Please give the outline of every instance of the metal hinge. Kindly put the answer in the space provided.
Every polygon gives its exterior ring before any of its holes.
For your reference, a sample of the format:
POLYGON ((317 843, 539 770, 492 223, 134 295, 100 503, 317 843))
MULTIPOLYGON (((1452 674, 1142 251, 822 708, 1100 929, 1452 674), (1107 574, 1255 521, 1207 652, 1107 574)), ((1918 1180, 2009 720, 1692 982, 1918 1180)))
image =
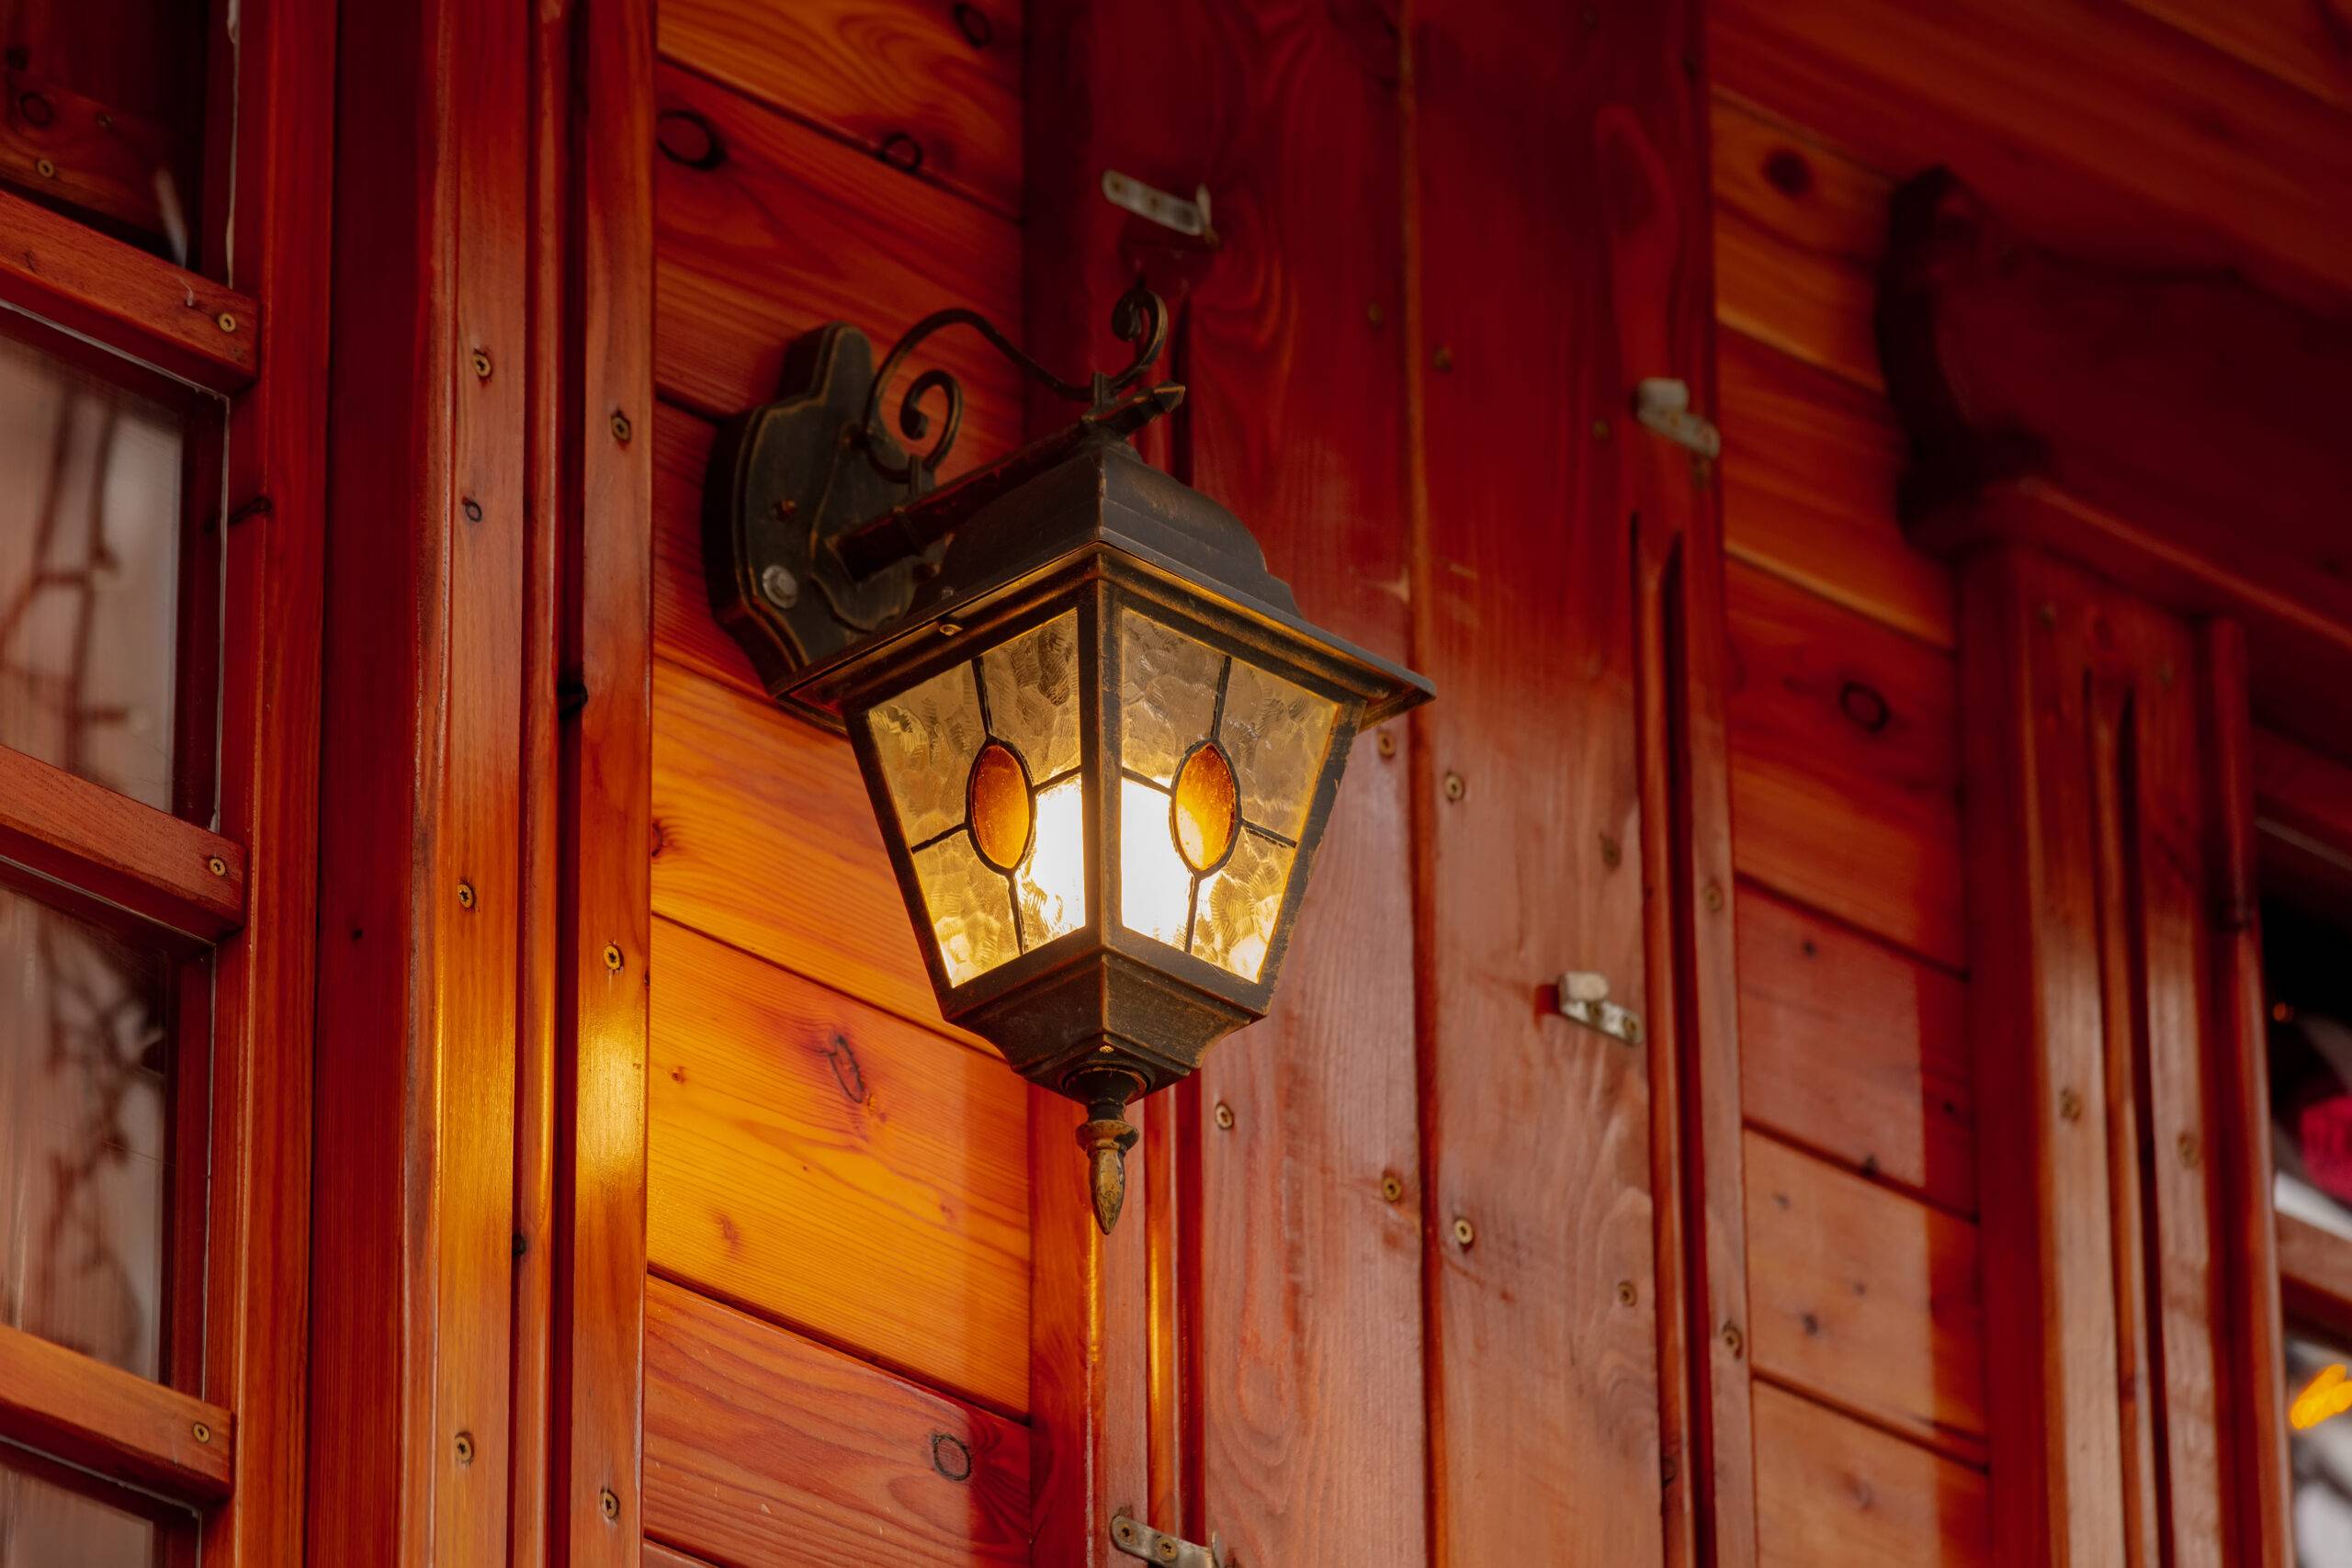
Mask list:
POLYGON ((1192 238, 1211 237, 1210 196, 1205 185, 1198 187, 1192 200, 1166 193, 1122 173, 1105 169, 1100 184, 1103 196, 1115 206, 1192 238))
POLYGON ((1634 404, 1639 423, 1713 460, 1720 455, 1721 442, 1719 431, 1711 422, 1691 411, 1690 388, 1679 378, 1650 378, 1638 382, 1634 404))
POLYGON ((1605 976, 1592 972, 1566 972, 1559 978, 1557 1010, 1561 1016, 1634 1047, 1642 1043, 1644 1031, 1639 1016, 1608 999, 1609 985, 1605 976))
POLYGON ((1113 1544, 1120 1553, 1166 1568, 1226 1568, 1222 1545, 1213 1534, 1210 1546, 1204 1547, 1159 1531, 1124 1514, 1114 1519, 1112 1529, 1113 1544))

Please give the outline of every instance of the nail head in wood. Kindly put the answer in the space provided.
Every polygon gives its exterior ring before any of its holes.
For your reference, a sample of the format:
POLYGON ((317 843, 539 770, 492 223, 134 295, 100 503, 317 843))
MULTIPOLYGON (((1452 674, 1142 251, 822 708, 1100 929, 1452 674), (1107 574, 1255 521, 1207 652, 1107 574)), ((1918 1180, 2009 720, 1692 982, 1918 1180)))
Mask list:
POLYGON ((1453 1223, 1453 1235, 1458 1245, 1466 1248, 1474 1244, 1476 1234, 1474 1224, 1465 1217, 1457 1217, 1453 1223))
POLYGON ((1235 1114, 1229 1104, 1220 1101, 1215 1107, 1214 1119, 1219 1129, 1229 1130, 1234 1127, 1236 1121, 1235 1114))
POLYGON ((208 871, 216 877, 225 877, 228 871, 227 863, 222 857, 215 855, 209 858, 207 863, 208 871))
POLYGON ((609 1523, 617 1522, 620 1514, 619 1501, 615 1492, 608 1487, 600 1492, 600 1508, 604 1518, 609 1523))
POLYGON ((617 945, 608 943, 604 950, 603 955, 605 965, 610 971, 617 972, 623 967, 624 958, 622 952, 617 945))
POLYGON ((474 908, 476 903, 476 894, 470 884, 466 882, 460 882, 458 886, 457 893, 458 901, 462 908, 470 909, 474 908))

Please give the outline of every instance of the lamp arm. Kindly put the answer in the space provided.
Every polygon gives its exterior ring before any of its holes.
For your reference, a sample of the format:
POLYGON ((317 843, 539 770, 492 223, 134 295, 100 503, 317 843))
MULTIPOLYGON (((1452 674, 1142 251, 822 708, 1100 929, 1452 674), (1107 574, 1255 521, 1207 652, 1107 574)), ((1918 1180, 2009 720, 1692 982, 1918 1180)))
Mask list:
POLYGON ((1085 384, 1062 379, 1045 367, 978 311, 960 307, 939 310, 917 322, 896 344, 874 378, 864 423, 867 456, 876 471, 896 482, 911 482, 917 470, 934 476, 960 432, 964 399, 961 386, 951 373, 936 367, 913 380, 900 402, 898 425, 910 442, 921 442, 931 429, 931 418, 918 406, 925 395, 936 389, 945 396, 945 412, 940 436, 929 452, 897 465, 882 457, 875 436, 880 432, 885 392, 907 357, 927 337, 953 326, 968 326, 1021 369, 1027 378, 1066 400, 1089 403, 1096 412, 1106 408, 1114 395, 1138 381, 1165 348, 1169 326, 1167 307, 1157 294, 1137 284, 1115 302, 1110 321, 1114 335, 1136 345, 1130 364, 1114 377, 1095 371, 1085 384))

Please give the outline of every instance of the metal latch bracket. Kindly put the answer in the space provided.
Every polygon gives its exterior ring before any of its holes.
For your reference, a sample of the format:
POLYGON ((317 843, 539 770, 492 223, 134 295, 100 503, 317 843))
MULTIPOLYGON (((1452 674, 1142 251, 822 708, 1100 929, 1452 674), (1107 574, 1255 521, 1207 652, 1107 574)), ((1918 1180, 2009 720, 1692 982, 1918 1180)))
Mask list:
POLYGON ((1720 456, 1721 434, 1712 423, 1691 411, 1689 384, 1679 378, 1649 378, 1637 383, 1634 404, 1638 423, 1712 460, 1720 456))
POLYGON ((1129 1516, 1122 1515, 1113 1520, 1112 1542, 1121 1554, 1165 1568, 1225 1568, 1222 1545, 1214 1535, 1207 1548, 1155 1529, 1129 1516))
POLYGON ((1560 976, 1556 1010, 1570 1021, 1613 1038, 1629 1046, 1640 1046, 1645 1034, 1639 1015, 1608 999, 1609 984, 1605 976, 1597 973, 1570 971, 1560 976))
POLYGON ((1114 205, 1188 237, 1206 239, 1212 236, 1209 193, 1204 185, 1197 188, 1193 198, 1188 200, 1156 188, 1123 173, 1106 169, 1100 177, 1102 196, 1114 205))

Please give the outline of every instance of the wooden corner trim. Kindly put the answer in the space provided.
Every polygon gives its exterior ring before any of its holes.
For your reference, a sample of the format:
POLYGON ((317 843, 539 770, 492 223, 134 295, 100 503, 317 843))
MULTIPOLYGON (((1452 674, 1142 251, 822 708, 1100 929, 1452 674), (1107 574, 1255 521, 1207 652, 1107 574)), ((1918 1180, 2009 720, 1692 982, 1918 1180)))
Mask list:
POLYGON ((230 1495, 233 1472, 233 1418, 228 1410, 156 1383, 17 1328, 0 1327, 0 1435, 18 1439, 114 1478, 130 1481, 191 1502, 219 1501, 230 1495))

